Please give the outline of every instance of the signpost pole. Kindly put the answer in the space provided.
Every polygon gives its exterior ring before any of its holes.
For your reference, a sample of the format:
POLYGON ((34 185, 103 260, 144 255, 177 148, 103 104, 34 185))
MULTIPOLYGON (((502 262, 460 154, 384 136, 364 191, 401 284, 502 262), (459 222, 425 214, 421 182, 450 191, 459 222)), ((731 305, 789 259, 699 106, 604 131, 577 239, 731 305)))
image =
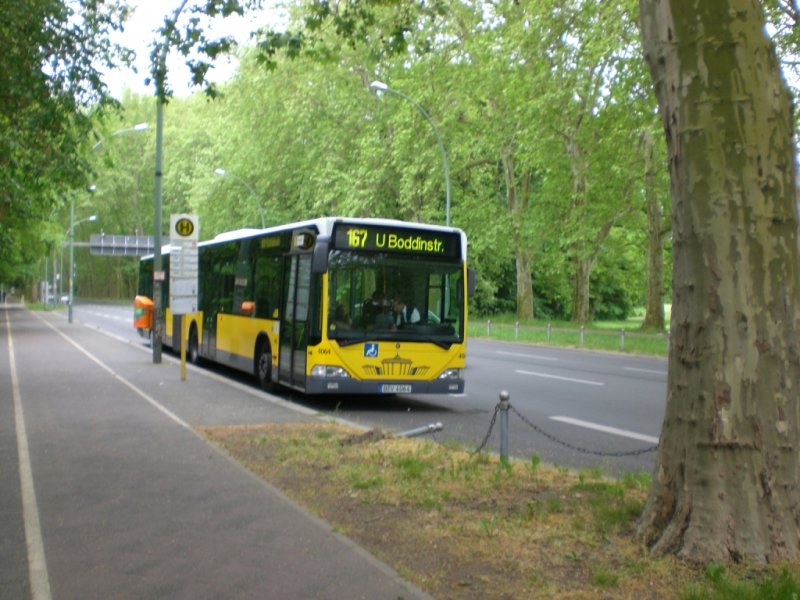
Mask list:
POLYGON ((197 311, 198 265, 198 250, 197 245, 199 237, 198 219, 197 215, 176 214, 170 217, 170 307, 173 317, 173 337, 176 325, 174 319, 180 317, 179 333, 180 337, 181 381, 186 381, 186 347, 190 320, 189 316, 197 311))
POLYGON ((181 344, 180 348, 181 362, 181 381, 186 381, 186 340, 187 336, 186 325, 187 319, 182 317, 181 320, 181 344))

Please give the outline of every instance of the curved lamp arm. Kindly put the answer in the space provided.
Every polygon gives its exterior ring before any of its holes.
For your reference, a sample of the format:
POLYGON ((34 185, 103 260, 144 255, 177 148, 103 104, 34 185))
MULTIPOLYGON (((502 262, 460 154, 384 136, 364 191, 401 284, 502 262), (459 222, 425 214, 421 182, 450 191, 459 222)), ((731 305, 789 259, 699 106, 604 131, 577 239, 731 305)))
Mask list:
POLYGON ((430 125, 436 139, 442 159, 444 172, 446 197, 446 225, 450 227, 450 209, 451 205, 450 182, 449 165, 444 145, 441 137, 428 112, 417 102, 405 94, 391 88, 386 84, 380 81, 373 81, 369 87, 379 92, 387 92, 403 98, 413 104, 421 113, 430 125))

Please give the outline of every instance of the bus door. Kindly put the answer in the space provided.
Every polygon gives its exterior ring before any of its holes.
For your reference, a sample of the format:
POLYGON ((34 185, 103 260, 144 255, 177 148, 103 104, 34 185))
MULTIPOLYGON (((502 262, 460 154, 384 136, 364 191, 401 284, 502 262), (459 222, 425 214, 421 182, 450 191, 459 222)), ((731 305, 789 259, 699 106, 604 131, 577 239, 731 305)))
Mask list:
POLYGON ((294 254, 285 257, 284 284, 286 302, 280 318, 279 382, 292 387, 304 389, 306 375, 309 315, 311 283, 311 254, 294 254))
POLYGON ((203 328, 202 345, 201 355, 212 360, 216 360, 216 345, 217 313, 212 310, 207 310, 203 312, 203 320, 202 326, 203 328))

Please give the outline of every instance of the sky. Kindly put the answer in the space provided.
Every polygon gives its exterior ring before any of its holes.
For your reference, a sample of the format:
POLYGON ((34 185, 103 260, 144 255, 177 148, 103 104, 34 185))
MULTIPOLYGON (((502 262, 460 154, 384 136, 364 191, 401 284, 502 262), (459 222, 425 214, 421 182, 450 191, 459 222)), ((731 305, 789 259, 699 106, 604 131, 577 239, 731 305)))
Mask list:
MULTIPOLYGON (((135 65, 137 72, 127 69, 107 73, 106 81, 113 96, 121 99, 125 89, 144 95, 155 93, 153 84, 145 85, 150 69, 149 61, 150 47, 156 36, 156 31, 167 15, 171 15, 180 4, 180 0, 128 0, 128 4, 133 8, 133 14, 125 24, 125 32, 114 39, 123 45, 132 48, 136 53, 135 65)), ((233 35, 240 44, 248 44, 249 33, 260 27, 282 28, 286 15, 278 6, 279 0, 264 0, 264 10, 242 17, 234 16, 218 20, 210 25, 214 36, 233 35)), ((176 52, 171 52, 167 59, 168 71, 168 80, 176 96, 185 97, 200 90, 189 86, 190 74, 183 57, 176 52)), ((236 69, 236 58, 222 57, 216 61, 209 75, 212 81, 220 83, 232 77, 236 69)))

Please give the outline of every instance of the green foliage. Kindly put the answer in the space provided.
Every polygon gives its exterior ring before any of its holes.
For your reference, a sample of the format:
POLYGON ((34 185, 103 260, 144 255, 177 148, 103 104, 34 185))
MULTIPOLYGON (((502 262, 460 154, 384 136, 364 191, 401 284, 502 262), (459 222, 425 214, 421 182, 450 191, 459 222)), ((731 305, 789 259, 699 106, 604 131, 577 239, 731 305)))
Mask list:
POLYGON ((760 577, 750 581, 729 575, 723 566, 711 563, 706 569, 706 582, 687 585, 680 595, 681 600, 796 600, 800 595, 800 582, 796 575, 784 569, 780 574, 764 578, 760 577))
POLYGON ((619 586, 619 576, 611 570, 608 566, 600 564, 594 567, 592 571, 592 582, 599 587, 604 588, 613 588, 619 586))
POLYGON ((429 463, 415 456, 403 456, 398 459, 396 465, 401 476, 406 479, 413 480, 421 480, 430 466, 429 463))
POLYGON ((644 507, 642 501, 629 499, 626 493, 627 486, 623 482, 600 480, 589 480, 581 473, 579 484, 573 485, 573 491, 585 496, 593 515, 593 525, 598 533, 603 534, 613 531, 621 531, 631 527, 640 515, 644 507))
POLYGON ((9 3, 4 9, 0 33, 0 201, 0 282, 21 284, 36 271, 32 264, 53 244, 46 227, 42 228, 41 223, 51 220, 53 212, 63 206, 65 193, 85 184, 88 166, 82 154, 94 117, 104 115, 114 103, 106 94, 99 69, 128 59, 127 53, 110 43, 110 33, 118 29, 128 10, 117 1, 101 3, 86 1, 66 3, 58 0, 34 0, 27 2, 9 3))
POLYGON ((204 87, 206 94, 211 97, 216 97, 218 93, 215 84, 206 81, 206 77, 214 59, 223 54, 231 53, 238 43, 232 37, 211 38, 200 17, 223 18, 233 15, 240 15, 261 5, 260 0, 205 0, 195 5, 183 1, 170 13, 164 19, 150 53, 151 71, 147 81, 154 83, 157 97, 166 103, 173 94, 169 84, 166 57, 170 50, 174 50, 187 57, 186 65, 191 72, 191 84, 204 87))
MULTIPOLYGON (((591 261, 590 296, 593 317, 623 317, 642 299, 646 279, 640 201, 642 162, 637 141, 642 126, 654 127, 654 105, 638 53, 635 2, 620 0, 609 5, 499 2, 412 2, 363 0, 339 5, 317 2, 293 4, 291 32, 260 32, 251 48, 241 49, 238 76, 218 89, 214 103, 199 97, 172 99, 165 112, 162 223, 172 211, 199 213, 203 240, 235 228, 268 225, 324 215, 371 216, 437 223, 445 222, 445 185, 442 162, 431 127, 412 104, 396 96, 371 92, 369 83, 378 78, 423 106, 443 138, 450 165, 453 224, 468 231, 471 265, 478 271, 478 292, 471 302, 476 313, 487 314, 517 311, 517 288, 531 286, 534 314, 548 318, 569 318, 573 310, 578 260, 591 261), (531 282, 518 278, 517 260, 530 260, 531 282)), ((125 97, 125 114, 96 125, 95 141, 134 123, 151 121, 151 133, 117 139, 84 156, 98 190, 92 198, 76 191, 77 218, 98 213, 98 224, 81 226, 80 233, 150 234, 152 230, 153 165, 152 98, 125 97)), ((248 10, 253 2, 210 0, 165 18, 161 41, 153 49, 153 75, 165 96, 170 95, 166 74, 157 71, 157 58, 168 45, 182 52, 198 49, 204 57, 190 64, 198 83, 204 78, 208 59, 232 48, 229 40, 213 40, 195 20, 198 10, 219 17, 248 10)), ((78 285, 89 295, 131 295, 136 262, 90 258, 79 252, 78 285)), ((55 211, 63 234, 67 202, 55 211)), ((41 255, 41 244, 30 255, 41 255)))
MULTIPOLYGON (((417 2, 361 0, 338 5, 319 1, 292 4, 293 29, 285 32, 261 31, 244 51, 237 78, 213 92, 222 94, 214 104, 195 98, 171 101, 165 123, 164 215, 184 209, 200 214, 204 239, 233 228, 259 225, 262 212, 268 225, 325 214, 375 216, 439 223, 444 222, 444 186, 441 161, 428 124, 413 106, 399 98, 371 93, 368 82, 379 78, 425 107, 442 135, 451 166, 452 221, 470 236, 470 261, 480 274, 473 309, 483 315, 518 310, 516 260, 530 256, 534 315, 552 320, 574 315, 580 261, 589 263, 589 318, 621 319, 642 302, 646 283, 640 133, 659 128, 638 43, 636 2, 562 4, 558 2, 417 2), (215 168, 225 169, 232 177, 214 176, 215 168)), ((98 66, 128 60, 126 51, 111 45, 108 34, 122 25, 127 9, 117 3, 67 5, 56 0, 10 5, 0 29, 3 95, 0 102, 0 281, 26 281, 41 271, 35 262, 63 236, 70 197, 76 198, 79 215, 99 214, 97 228, 109 233, 151 233, 152 138, 116 140, 95 154, 87 148, 117 129, 152 119, 152 98, 126 97, 124 115, 98 121, 110 102, 104 94, 98 66), (90 181, 99 187, 92 200, 81 192, 90 181), (36 225, 53 217, 59 222, 50 232, 36 225)), ((235 49, 232 39, 215 39, 201 29, 200 12, 219 18, 252 10, 254 0, 209 0, 166 17, 160 42, 153 46, 151 75, 166 98, 169 84, 157 63, 167 46, 187 55, 195 83, 203 85, 211 59, 235 49)), ((79 251, 79 284, 93 295, 129 295, 135 264, 85 258, 79 251)), ((784 3, 765 3, 781 55, 790 56, 797 47, 794 8, 784 3)), ((658 194, 664 199, 665 222, 669 222, 667 171, 659 170, 658 194)), ((664 143, 658 135, 655 160, 663 161, 664 143)))

